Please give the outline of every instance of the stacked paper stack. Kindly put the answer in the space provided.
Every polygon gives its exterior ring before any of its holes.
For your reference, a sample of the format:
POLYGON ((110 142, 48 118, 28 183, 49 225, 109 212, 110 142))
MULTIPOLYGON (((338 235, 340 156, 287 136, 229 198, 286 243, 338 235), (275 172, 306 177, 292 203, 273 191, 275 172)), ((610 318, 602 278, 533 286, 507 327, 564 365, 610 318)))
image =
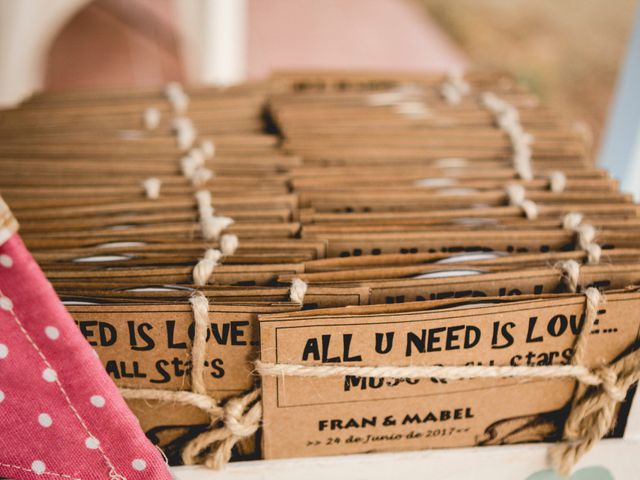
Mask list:
POLYGON ((239 458, 271 458, 559 440, 551 457, 565 471, 602 435, 623 436, 638 369, 640 242, 639 210, 604 171, 592 167, 588 140, 583 132, 506 75, 474 73, 463 75, 374 74, 341 72, 287 72, 275 76, 267 83, 216 90, 168 86, 164 91, 112 92, 44 95, 1 115, 0 191, 21 223, 21 234, 152 439, 162 446, 172 463, 203 463, 218 469, 232 454, 239 458))

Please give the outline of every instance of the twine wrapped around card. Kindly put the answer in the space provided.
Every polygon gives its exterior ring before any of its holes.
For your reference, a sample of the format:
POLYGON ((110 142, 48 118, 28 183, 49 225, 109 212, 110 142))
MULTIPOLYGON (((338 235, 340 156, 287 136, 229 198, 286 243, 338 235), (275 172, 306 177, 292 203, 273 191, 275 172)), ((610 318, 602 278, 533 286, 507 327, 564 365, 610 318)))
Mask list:
MULTIPOLYGON (((588 337, 596 318, 602 295, 597 289, 590 288, 585 291, 585 316, 575 343, 571 364, 555 366, 358 366, 274 364, 256 361, 256 372, 262 376, 332 377, 350 375, 378 378, 500 379, 505 378, 576 379, 578 384, 563 431, 564 442, 551 447, 551 460, 560 472, 567 473, 579 458, 610 430, 618 403, 624 400, 630 386, 640 378, 640 349, 628 354, 609 365, 591 369, 585 366, 588 337)), ((213 469, 222 468, 229 460, 234 446, 241 440, 255 434, 261 424, 262 412, 259 387, 222 403, 210 397, 206 389, 204 365, 209 324, 209 303, 203 292, 196 292, 190 300, 195 326, 191 354, 191 391, 176 391, 149 389, 121 389, 123 396, 128 399, 156 400, 195 407, 209 416, 209 428, 188 441, 182 452, 182 460, 186 465, 202 463, 213 469)), ((215 216, 210 191, 201 188, 195 193, 202 235, 206 240, 219 239, 220 250, 209 249, 194 268, 194 282, 198 287, 206 284, 222 255, 231 255, 237 247, 237 237, 220 233, 234 221, 230 218, 215 216)), ((484 105, 493 112, 498 126, 505 131, 511 141, 514 168, 522 181, 533 180, 531 169, 531 136, 524 132, 516 108, 488 93, 483 98, 484 105)), ((173 121, 178 142, 185 155, 181 160, 182 172, 197 186, 203 186, 214 174, 204 168, 204 158, 214 155, 214 145, 192 147, 197 136, 192 123, 183 116, 173 121)), ((578 246, 589 253, 590 262, 598 245, 594 246, 595 228, 582 224, 582 217, 575 214, 564 218, 563 228, 576 232, 578 246)), ((538 217, 537 205, 525 197, 525 189, 520 185, 510 185, 506 192, 511 204, 519 206, 530 220, 538 217)), ((578 290, 579 264, 566 262, 559 266, 568 289, 574 292, 578 290)), ((307 284, 296 278, 290 288, 290 300, 303 305, 307 284)), ((558 171, 549 175, 549 189, 554 192, 562 192, 566 186, 566 177, 558 171)), ((175 86, 167 91, 175 111, 185 113, 184 97, 175 86)), ((406 92, 400 92, 400 106, 409 109, 405 114, 424 114, 410 109, 421 104, 405 100, 406 92)))
POLYGON ((291 285, 290 292, 290 301, 297 304, 304 305, 304 298, 306 294, 308 287, 307 283, 302 280, 298 278, 294 278, 291 285))
POLYGON ((554 193, 561 193, 565 191, 567 180, 566 175, 561 171, 555 170, 548 173, 549 185, 549 189, 554 193))
POLYGON ((150 131, 154 130, 159 126, 161 119, 161 113, 157 108, 153 107, 149 107, 143 111, 143 125, 146 130, 150 131))
MULTIPOLYGON (((259 387, 243 395, 229 399, 223 405, 208 395, 204 381, 205 375, 204 363, 206 352, 206 341, 209 322, 208 313, 209 304, 205 295, 198 291, 190 298, 194 319, 195 328, 191 354, 191 391, 174 391, 154 389, 136 389, 124 388, 120 390, 124 398, 132 399, 156 400, 196 407, 209 415, 211 428, 198 435, 187 443, 182 452, 183 463, 187 465, 203 464, 212 469, 220 469, 229 461, 233 448, 237 442, 254 434, 260 426, 262 415, 262 406, 259 401, 260 395, 259 387)), ((302 304, 306 290, 306 284, 297 278, 293 283, 290 293, 293 301, 302 304)), ((228 241, 234 243, 231 237, 228 241)))
POLYGON ((205 240, 218 240, 224 229, 225 229, 234 223, 234 220, 230 217, 214 215, 215 210, 212 205, 211 200, 211 193, 207 190, 199 190, 194 194, 197 204, 199 219, 202 235, 205 240))
MULTIPOLYGON (((125 399, 155 400, 197 407, 209 416, 211 428, 199 434, 187 443, 182 452, 182 460, 185 465, 203 464, 213 469, 221 469, 229 460, 234 446, 241 439, 252 436, 259 427, 262 411, 259 400, 259 390, 255 389, 243 396, 232 398, 222 404, 208 395, 205 383, 205 367, 206 343, 209 325, 209 303, 203 292, 197 291, 190 299, 195 325, 191 354, 191 391, 172 391, 156 389, 137 389, 125 388, 119 389, 125 399)), ((220 235, 226 227, 233 223, 233 219, 215 215, 210 191, 200 188, 194 193, 202 235, 205 240, 219 240, 219 249, 208 248, 192 270, 195 287, 206 286, 220 260, 235 253, 239 245, 239 238, 233 234, 220 235)), ((192 147, 196 137, 196 131, 191 120, 186 117, 174 118, 173 125, 181 151, 189 151, 179 159, 182 173, 195 187, 202 187, 214 176, 213 172, 205 167, 205 160, 215 155, 215 145, 209 140, 203 140, 198 147, 192 147)), ((177 113, 184 113, 188 104, 188 98, 179 84, 169 84, 166 89, 167 97, 177 113)), ((145 188, 149 197, 149 185, 148 179, 145 188)))
MULTIPOLYGON (((137 389, 125 388, 119 389, 125 399, 155 400, 197 407, 209 416, 211 428, 199 434, 187 443, 182 452, 183 464, 203 464, 213 469, 221 469, 229 460, 234 446, 241 439, 252 436, 259 427, 262 411, 259 401, 259 390, 255 389, 242 396, 232 398, 220 403, 208 395, 205 383, 205 368, 206 344, 209 325, 209 302, 202 292, 196 291, 190 299, 195 326, 191 354, 191 391, 174 391, 155 389, 137 389)), ((222 234, 223 230, 233 223, 233 219, 215 215, 210 191, 202 188, 215 174, 204 166, 206 159, 215 156, 215 146, 211 140, 201 140, 199 147, 193 147, 197 134, 192 122, 187 116, 173 118, 173 126, 180 149, 186 152, 180 159, 181 172, 196 187, 201 187, 194 193, 202 235, 205 240, 218 240, 219 249, 208 248, 203 257, 195 265, 192 273, 195 286, 202 287, 207 284, 222 257, 234 255, 239 246, 239 238, 234 234, 222 234)), ((166 94, 176 113, 185 114, 188 98, 178 83, 167 85, 166 94)), ((149 198, 158 198, 160 185, 158 179, 146 179, 144 187, 149 198)))
POLYGON ((567 288, 568 291, 572 293, 576 293, 578 289, 579 285, 580 268, 580 264, 571 258, 570 260, 563 261, 559 262, 554 266, 561 271, 562 279, 563 282, 567 288))
POLYGON ((206 342, 209 320, 208 314, 209 302, 204 294, 197 292, 190 300, 193 312, 195 326, 194 337, 191 352, 191 391, 174 391, 155 389, 136 389, 124 388, 120 390, 124 398, 129 399, 156 400, 195 407, 206 413, 210 419, 210 428, 190 440, 185 446, 182 452, 182 460, 185 465, 202 464, 213 469, 220 469, 229 461, 233 448, 237 442, 254 434, 260 426, 262 414, 262 407, 259 401, 260 389, 255 389, 244 395, 232 398, 223 403, 217 401, 209 396, 206 391, 204 361, 206 353, 206 342))
MULTIPOLYGON (((583 393, 575 396, 563 433, 563 442, 552 446, 550 453, 552 463, 559 472, 567 474, 573 466, 594 444, 608 433, 614 421, 617 405, 625 399, 628 390, 640 377, 640 350, 635 350, 609 365, 591 369, 584 366, 587 350, 588 336, 595 321, 602 298, 598 289, 590 288, 585 291, 585 318, 574 346, 571 365, 551 366, 376 366, 365 367, 330 365, 313 366, 256 362, 256 371, 262 376, 280 376, 329 377, 352 375, 379 378, 439 378, 443 379, 518 378, 558 379, 573 378, 586 387, 583 393)), ((191 299, 196 327, 192 349, 192 391, 173 391, 149 389, 120 389, 126 399, 158 400, 196 407, 209 414, 211 428, 192 439, 183 449, 182 458, 185 464, 202 463, 210 468, 220 469, 229 461, 233 447, 237 442, 254 434, 260 426, 262 411, 259 388, 244 395, 230 399, 223 405, 207 395, 204 383, 204 360, 208 319, 208 302, 204 294, 198 293, 191 299)))
POLYGON ((579 213, 570 213, 564 216, 562 225, 563 229, 577 233, 576 234, 576 243, 578 248, 587 252, 587 263, 592 264, 598 264, 601 258, 602 250, 600 246, 595 242, 596 230, 594 225, 582 223, 583 219, 583 215, 579 213))
POLYGON ((596 318, 602 294, 595 288, 585 290, 585 318, 574 346, 574 352, 571 365, 549 366, 373 366, 366 367, 331 365, 315 366, 256 362, 257 372, 262 376, 331 377, 349 375, 379 378, 438 378, 442 379, 517 378, 537 378, 546 379, 573 378, 586 387, 582 393, 576 395, 564 427, 563 442, 553 446, 550 451, 552 464, 561 474, 568 474, 574 465, 594 444, 608 433, 614 423, 617 404, 625 400, 628 389, 640 379, 640 349, 634 351, 607 366, 590 369, 584 366, 587 352, 588 337, 596 318))
POLYGON ((180 151, 186 152, 191 148, 197 137, 197 132, 194 127, 192 121, 186 117, 175 117, 172 122, 172 128, 175 133, 177 145, 180 151))
POLYGON ((219 243, 220 249, 216 249, 210 248, 206 250, 203 258, 198 261, 194 268, 192 273, 194 284, 198 287, 205 286, 209 281, 215 269, 223 258, 234 254, 239 246, 239 242, 238 237, 234 234, 225 234, 220 237, 219 243))
POLYGON ((464 79, 463 72, 455 71, 451 71, 447 76, 440 88, 440 94, 447 103, 451 105, 458 105, 462 100, 465 95, 469 94, 471 87, 464 79))
POLYGON ((513 154, 512 157, 513 166, 519 178, 525 181, 529 181, 533 180, 533 176, 531 164, 532 151, 531 144, 533 140, 532 136, 524 131, 517 108, 497 96, 491 92, 486 92, 481 95, 480 100, 484 107, 488 109, 492 114, 495 122, 498 127, 505 132, 508 137, 511 144, 513 154))
POLYGON ((146 179, 142 182, 143 189, 144 187, 145 194, 148 199, 155 200, 159 199, 160 195, 160 191, 162 183, 161 180, 155 177, 150 177, 146 179))
POLYGON ((532 201, 525 198, 526 193, 524 187, 519 184, 510 184, 506 186, 505 191, 510 205, 515 206, 521 209, 528 220, 533 220, 537 219, 539 214, 537 205, 532 201))
POLYGON ((182 114, 186 113, 189 103, 189 98, 182 86, 180 82, 173 81, 168 83, 165 87, 164 91, 166 97, 174 112, 178 114, 182 114))

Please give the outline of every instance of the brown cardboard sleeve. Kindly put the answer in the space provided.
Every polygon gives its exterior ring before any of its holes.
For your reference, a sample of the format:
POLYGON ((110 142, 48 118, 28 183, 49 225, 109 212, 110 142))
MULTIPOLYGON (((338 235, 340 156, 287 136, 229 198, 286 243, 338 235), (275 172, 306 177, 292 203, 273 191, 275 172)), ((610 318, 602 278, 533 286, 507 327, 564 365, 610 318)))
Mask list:
MULTIPOLYGON (((309 378, 284 376, 262 378, 264 415, 263 454, 265 458, 276 458, 483 445, 558 439, 576 382, 572 380, 482 379, 448 381, 436 378, 415 380, 354 377, 309 378)), ((577 332, 584 317, 585 296, 574 295, 513 301, 502 304, 472 304, 431 311, 423 310, 370 314, 357 314, 346 309, 302 315, 260 316, 262 362, 315 365, 332 363, 363 366, 397 365, 557 365, 570 363, 577 332)), ((636 312, 640 305, 640 294, 636 291, 609 293, 599 307, 597 319, 589 334, 586 366, 591 368, 613 360, 638 342, 639 324, 636 312)), ((624 427, 624 418, 617 422, 624 427)))

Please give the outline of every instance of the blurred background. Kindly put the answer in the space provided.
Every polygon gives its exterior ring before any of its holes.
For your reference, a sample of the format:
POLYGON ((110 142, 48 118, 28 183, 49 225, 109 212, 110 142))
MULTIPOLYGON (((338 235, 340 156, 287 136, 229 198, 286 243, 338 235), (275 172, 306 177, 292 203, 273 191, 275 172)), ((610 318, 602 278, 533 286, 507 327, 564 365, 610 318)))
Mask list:
POLYGON ((203 84, 224 84, 267 77, 272 70, 308 68, 443 71, 471 67, 508 70, 530 85, 539 94, 574 118, 585 120, 596 138, 600 138, 619 67, 633 25, 635 0, 206 0, 1 0, 0 5, 0 104, 9 105, 38 89, 55 90, 101 87, 152 86, 175 80, 203 84))

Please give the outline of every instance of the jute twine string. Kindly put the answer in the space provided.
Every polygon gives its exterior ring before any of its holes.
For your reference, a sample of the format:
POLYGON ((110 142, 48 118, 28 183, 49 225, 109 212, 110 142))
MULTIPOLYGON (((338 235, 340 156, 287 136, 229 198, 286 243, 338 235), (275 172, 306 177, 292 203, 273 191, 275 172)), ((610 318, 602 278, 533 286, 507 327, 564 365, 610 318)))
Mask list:
MULTIPOLYGON (((613 426, 617 405, 625 399, 629 388, 640 379, 640 350, 636 350, 609 366, 602 366, 592 371, 601 379, 600 388, 593 390, 578 388, 572 400, 571 408, 563 430, 563 443, 553 446, 550 451, 550 459, 554 467, 563 475, 569 475, 576 462, 593 447, 593 445, 607 434, 613 426)), ((575 344, 572 366, 584 365, 586 355, 588 336, 596 318, 601 295, 596 288, 588 288, 585 293, 587 298, 584 324, 575 344)))
MULTIPOLYGON (((597 234, 596 228, 592 224, 582 223, 583 215, 579 213, 574 212, 564 215, 562 222, 562 229, 576 233, 576 245, 578 249, 587 252, 587 264, 599 264, 602 253, 602 248, 594 241, 597 234)), ((538 218, 539 213, 537 204, 530 200, 526 199, 526 192, 523 186, 518 184, 510 184, 505 187, 505 191, 510 205, 519 207, 523 212, 528 220, 534 220, 538 218)))
MULTIPOLYGON (((243 395, 232 398, 222 405, 208 395, 206 389, 204 364, 206 353, 206 343, 209 319, 208 315, 209 303, 203 292, 197 292, 190 298, 193 314, 195 327, 191 353, 191 391, 174 391, 151 389, 120 389, 123 397, 129 399, 157 400, 196 407, 209 415, 211 428, 195 437, 186 444, 182 452, 183 463, 187 465, 203 464, 212 469, 220 469, 229 461, 233 448, 237 442, 254 434, 260 426, 262 415, 262 407, 260 401, 260 390, 257 388, 243 395)), ((290 289, 290 297, 292 301, 303 304, 307 286, 305 282, 295 278, 290 289)))
POLYGON ((371 94, 366 97, 366 103, 371 106, 391 106, 393 107, 411 102, 418 102, 424 97, 424 90, 421 86, 411 83, 404 83, 384 92, 380 92, 371 94))
POLYGON ((209 304, 205 295, 200 292, 196 292, 190 299, 192 307, 195 327, 193 343, 191 351, 192 362, 191 369, 191 388, 194 393, 206 394, 206 387, 204 381, 204 364, 206 348, 206 339, 208 327, 208 310, 209 304))
MULTIPOLYGON (((513 152, 513 166, 519 178, 526 181, 533 180, 533 171, 531 163, 532 157, 531 144, 533 140, 533 136, 525 132, 520 121, 520 117, 516 107, 501 99, 491 92, 485 92, 481 97, 481 103, 494 115, 494 120, 498 127, 506 133, 510 140, 513 152)), ((555 193, 560 193, 565 190, 567 182, 566 176, 563 172, 554 170, 548 173, 549 185, 549 189, 555 193)))
POLYGON ((573 466, 584 455, 602 438, 610 431, 614 424, 617 405, 624 400, 630 387, 640 379, 640 350, 636 350, 609 367, 602 368, 598 373, 603 380, 601 387, 597 390, 587 391, 577 399, 570 412, 563 431, 564 442, 553 446, 550 451, 550 459, 555 468, 563 475, 569 475, 573 466))
POLYGON ((156 129, 159 125, 161 120, 161 113, 157 108, 153 107, 149 107, 144 110, 142 119, 144 130, 152 131, 156 129))
POLYGON ((208 300, 201 292, 197 292, 190 300, 194 316, 195 330, 191 353, 191 391, 174 391, 154 389, 119 389, 125 399, 155 400, 195 407, 206 413, 210 419, 210 429, 198 435, 187 443, 182 452, 182 460, 185 465, 203 464, 212 469, 220 469, 229 461, 233 448, 237 442, 254 434, 259 427, 262 415, 262 408, 259 399, 259 390, 255 389, 244 395, 232 398, 222 404, 209 396, 206 391, 204 362, 206 353, 206 342, 208 327, 208 300))
POLYGON ((297 304, 304 305, 304 298, 308 287, 307 283, 302 280, 298 278, 294 278, 291 285, 290 292, 290 301, 297 304))
POLYGON ((155 177, 150 177, 141 182, 147 198, 153 200, 157 200, 160 196, 160 191, 162 183, 161 180, 155 177))
POLYGON ((214 172, 206 167, 197 167, 194 172, 191 176, 191 181, 193 186, 198 187, 204 186, 210 179, 214 177, 214 172))
MULTIPOLYGON (((179 82, 170 82, 165 88, 165 95, 176 116, 172 119, 171 126, 176 138, 177 147, 186 154, 179 160, 182 174, 191 181, 194 186, 199 187, 204 185, 214 176, 214 172, 205 167, 205 161, 215 155, 215 145, 211 140, 203 139, 198 146, 194 146, 198 137, 198 133, 191 119, 186 116, 189 98, 179 82)), ((153 123, 153 110, 147 109, 145 113, 145 126, 149 125, 148 118, 150 114, 153 123)), ((159 111, 157 120, 159 123, 159 111)))
MULTIPOLYGON (((205 371, 204 366, 208 328, 208 300, 200 291, 190 299, 195 324, 194 337, 191 352, 191 391, 172 391, 152 389, 119 389, 126 399, 157 400, 196 407, 208 414, 213 432, 207 431, 197 436, 186 445, 183 454, 184 464, 204 463, 213 468, 219 468, 228 461, 233 447, 239 439, 252 435, 258 427, 262 408, 257 402, 257 390, 230 400, 222 405, 208 395, 204 379, 205 371)), ((166 85, 165 94, 174 114, 170 127, 175 135, 178 148, 184 153, 180 160, 181 173, 196 187, 202 187, 214 176, 213 172, 205 167, 205 161, 215 155, 215 143, 205 138, 195 147, 198 134, 191 119, 186 116, 189 98, 179 82, 172 82, 166 85)), ((202 234, 205 240, 218 239, 220 249, 207 249, 203 258, 194 269, 194 283, 199 286, 205 285, 221 257, 235 254, 239 244, 237 235, 219 235, 233 220, 227 217, 215 216, 209 191, 200 188, 195 194, 202 234)), ((150 132, 160 125, 161 113, 156 107, 149 107, 143 112, 142 119, 143 127, 150 132)), ((156 200, 160 197, 161 180, 151 176, 142 182, 142 187, 147 198, 156 200)), ((0 197, 0 227, 4 226, 2 221, 3 203, 0 197)), ((10 232, 5 228, 0 228, 0 245, 3 240, 4 232, 10 232)))
POLYGON ((411 83, 397 85, 397 86, 387 91, 375 93, 368 95, 365 101, 369 106, 384 107, 392 107, 394 111, 407 117, 417 119, 429 117, 429 111, 424 101, 424 88, 419 85, 411 83))
MULTIPOLYGON (((587 387, 595 387, 574 398, 569 416, 566 422, 563 435, 565 442, 551 448, 551 461, 562 474, 568 473, 581 456, 609 431, 615 418, 617 404, 623 401, 629 388, 640 376, 640 350, 636 350, 610 365, 590 370, 584 366, 588 336, 596 318, 601 295, 597 289, 586 289, 585 319, 575 343, 572 364, 563 366, 413 366, 407 367, 385 366, 359 367, 331 365, 313 366, 256 362, 256 371, 263 376, 288 376, 327 377, 354 375, 378 378, 434 378, 451 379, 508 378, 512 377, 549 379, 574 378, 587 387)), ((184 464, 203 463, 212 469, 220 469, 228 462, 234 445, 240 440, 254 434, 260 426, 262 412, 258 389, 231 399, 223 406, 206 394, 203 365, 208 317, 208 301, 200 292, 191 299, 196 327, 192 350, 192 392, 145 389, 121 389, 125 398, 162 400, 196 407, 207 413, 211 420, 211 429, 197 436, 185 446, 182 455, 184 464)))
POLYGON ((180 168, 183 175, 184 176, 190 179, 194 176, 195 172, 200 168, 204 167, 205 161, 205 157, 203 153, 197 149, 192 149, 180 158, 180 168))
POLYGON ((561 271, 563 281, 566 286, 568 291, 572 293, 576 293, 578 289, 579 285, 580 268, 580 264, 574 260, 570 259, 565 261, 558 262, 555 267, 561 271))
POLYGON ((204 286, 208 283, 211 276, 220 259, 222 258, 222 252, 217 249, 210 248, 205 251, 204 257, 198 261, 194 268, 192 273, 193 281, 196 286, 204 286))
POLYGON ((457 71, 453 71, 448 74, 446 79, 441 86, 440 93, 444 100, 451 105, 456 105, 460 103, 465 95, 469 94, 471 88, 464 78, 463 72, 457 71))
POLYGON ((585 291, 585 319, 574 345, 574 353, 571 365, 545 366, 374 366, 365 367, 330 365, 315 366, 256 362, 257 372, 263 376, 329 377, 351 375, 379 378, 435 378, 455 380, 461 379, 498 378, 537 378, 546 379, 573 378, 582 384, 592 388, 572 400, 572 408, 565 424, 562 443, 552 447, 550 456, 553 465, 561 474, 568 474, 576 462, 599 440, 611 429, 618 403, 625 399, 627 391, 640 377, 640 349, 607 366, 602 366, 591 370, 584 366, 589 334, 597 316, 601 295, 597 289, 590 288, 585 291))
MULTIPOLYGON (((574 378, 584 385, 599 388, 574 397, 563 435, 566 442, 554 447, 551 452, 552 463, 562 473, 569 472, 576 461, 607 433, 613 421, 617 404, 625 398, 628 388, 639 379, 640 357, 638 350, 607 367, 590 370, 583 366, 588 335, 597 314, 600 295, 597 289, 590 288, 585 292, 586 300, 585 322, 576 341, 572 365, 540 367, 454 366, 369 367, 327 366, 310 366, 256 362, 257 372, 264 376, 296 376, 319 377, 354 375, 382 378, 430 378, 457 379, 490 378, 574 378)), ((207 395, 204 379, 204 363, 208 325, 208 301, 200 291, 191 298, 195 327, 194 338, 192 347, 191 392, 148 389, 120 389, 125 398, 159 400, 197 407, 209 415, 211 428, 189 441, 181 454, 185 465, 203 463, 212 469, 220 469, 229 461, 234 446, 239 440, 253 435, 260 426, 262 411, 258 389, 231 399, 222 405, 207 395)), ((513 108, 496 107, 501 111, 497 121, 510 135, 514 144, 514 162, 520 178, 530 179, 522 160, 530 160, 529 138, 521 130, 517 113, 513 108)), ((232 222, 220 227, 214 217, 210 192, 201 189, 196 195, 204 239, 218 238, 222 230, 232 222)), ((198 277, 197 283, 205 284, 223 252, 210 248, 194 270, 194 281, 198 277)), ((595 233, 581 225, 582 217, 565 217, 564 228, 576 230, 579 245, 587 247, 593 244, 595 233)), ((520 206, 529 219, 538 217, 535 203, 526 203, 524 187, 507 190, 511 203, 520 206)), ((562 266, 569 289, 574 292, 577 288, 579 265, 567 262, 562 266)), ((181 162, 185 176, 194 177, 202 166, 198 153, 189 155, 190 160, 181 162)), ((291 301, 303 304, 307 286, 301 279, 294 279, 290 292, 291 301)), ((550 177, 550 188, 555 191, 564 189, 565 177, 550 177)), ((225 240, 227 252, 237 248, 237 238, 225 240)), ((212 145, 207 145, 209 152, 213 156, 212 145)), ((177 128, 179 146, 181 129, 177 128)))
POLYGON ((225 234, 221 236, 219 243, 220 243, 220 249, 224 257, 225 256, 229 256, 234 255, 239 246, 239 238, 234 234, 225 234))
POLYGON ((213 141, 209 139, 202 139, 199 146, 201 151, 202 151, 207 159, 212 159, 215 155, 215 145, 213 141))
MULTIPOLYGON (((191 355, 191 395, 184 395, 185 392, 161 392, 161 396, 166 400, 194 406, 202 409, 209 415, 211 428, 195 437, 185 445, 182 454, 183 463, 187 465, 202 463, 211 468, 220 469, 227 463, 230 458, 233 446, 242 438, 252 435, 257 430, 261 416, 261 405, 256 401, 258 393, 254 390, 243 396, 229 399, 223 407, 208 396, 204 379, 205 372, 204 366, 208 328, 208 300, 202 292, 197 292, 189 299, 192 306, 195 327, 191 355), (252 420, 257 415, 257 421, 252 420)), ((193 279, 196 286, 201 287, 207 284, 220 260, 235 253, 239 245, 238 236, 231 234, 221 235, 223 230, 234 222, 230 217, 216 216, 210 191, 201 188, 195 194, 202 235, 205 240, 219 240, 219 249, 209 248, 205 251, 204 257, 198 261, 193 270, 193 279)), ((199 146, 190 148, 187 154, 180 159, 180 164, 183 175, 188 178, 195 187, 202 187, 214 176, 214 172, 205 167, 206 159, 211 158, 215 155, 215 146, 211 140, 202 140, 199 146)), ((183 144, 183 150, 192 146, 196 136, 194 132, 187 131, 186 136, 192 135, 189 144, 183 144)), ((175 106, 176 101, 168 92, 169 101, 175 106)), ((179 147, 182 132, 178 129, 177 134, 179 147)), ((177 98, 179 103, 181 94, 177 93, 177 98)))
MULTIPOLYGON (((155 400, 196 407, 206 413, 210 419, 210 429, 196 436, 185 445, 182 454, 183 463, 187 465, 202 463, 213 469, 220 469, 229 461, 234 445, 243 438, 253 435, 259 426, 262 412, 258 399, 259 391, 255 389, 243 396, 235 397, 221 404, 207 394, 204 368, 209 320, 208 315, 209 303, 205 295, 198 291, 190 299, 195 326, 191 354, 191 391, 173 391, 153 389, 121 389, 122 396, 128 399, 155 400)), ((199 287, 207 284, 216 266, 223 256, 234 255, 239 245, 238 236, 231 234, 221 235, 223 229, 233 223, 233 219, 214 215, 211 194, 208 190, 200 189, 194 193, 204 240, 219 240, 219 249, 209 248, 193 269, 194 284, 199 287)), ((197 136, 191 120, 185 117, 178 117, 172 122, 179 148, 187 152, 180 160, 180 166, 183 174, 194 186, 201 187, 213 177, 213 172, 204 167, 205 160, 215 155, 215 145, 209 140, 203 140, 198 148, 192 146, 197 136)), ((185 114, 188 98, 179 84, 169 84, 165 92, 176 113, 185 114)), ((144 185, 148 197, 152 198, 156 185, 148 179, 144 185)))
POLYGON ((187 444, 182 453, 182 459, 185 464, 197 464, 201 463, 210 468, 218 470, 224 467, 231 457, 232 451, 237 442, 254 434, 260 426, 262 415, 262 407, 259 401, 260 391, 256 389, 243 396, 231 398, 224 406, 222 415, 212 420, 212 428, 196 437, 187 444))
POLYGON ((533 180, 533 174, 531 164, 532 151, 531 146, 533 139, 531 135, 525 132, 520 121, 520 117, 517 109, 512 105, 491 92, 484 92, 481 97, 481 103, 493 114, 496 125, 507 134, 510 141, 513 153, 512 159, 514 168, 520 179, 527 181, 533 180))
POLYGON ((175 81, 173 82, 169 82, 165 87, 164 92, 167 99, 170 105, 175 113, 181 115, 186 113, 189 103, 189 98, 183 88, 181 83, 175 81))
POLYGON ((421 119, 429 117, 429 110, 426 105, 423 101, 408 100, 406 101, 400 102, 394 106, 394 111, 404 116, 415 119, 421 119))
POLYGON ((218 240, 223 230, 231 225, 235 222, 232 218, 224 216, 218 216, 214 214, 215 210, 211 203, 211 193, 207 190, 198 190, 195 194, 199 215, 199 221, 203 238, 206 240, 218 240))
POLYGON ((239 245, 239 238, 234 234, 225 234, 221 236, 219 243, 220 249, 216 249, 210 248, 206 250, 203 258, 198 261, 194 268, 192 274, 195 286, 205 286, 209 281, 215 269, 221 260, 226 256, 234 255, 239 245))
POLYGON ((525 198, 526 193, 524 187, 519 184, 511 184, 506 186, 505 191, 510 205, 519 207, 524 213, 527 219, 534 220, 538 218, 538 207, 534 202, 525 198))
MULTIPOLYGON (((185 117, 176 117, 172 122, 179 148, 186 153, 180 158, 180 168, 183 176, 189 180, 193 186, 198 188, 194 195, 195 196, 202 235, 205 240, 218 240, 223 230, 235 222, 232 218, 224 216, 218 216, 214 214, 215 210, 212 205, 211 193, 203 188, 209 180, 215 176, 213 171, 205 167, 206 159, 214 157, 215 151, 215 146, 212 141, 206 139, 201 141, 199 146, 192 146, 197 138, 197 132, 189 118, 185 117)), ((167 96, 171 102, 172 95, 181 98, 179 93, 168 93, 174 91, 181 91, 181 87, 167 87, 167 96)), ((145 186, 148 196, 150 191, 145 186)))
POLYGON ((563 229, 577 233, 576 234, 576 243, 578 248, 587 252, 587 263, 592 264, 598 264, 600 260, 602 251, 601 247, 595 242, 596 230, 594 225, 582 223, 583 219, 583 215, 579 213, 570 213, 564 216, 562 225, 563 229))
POLYGON ((548 173, 549 183, 549 189, 554 193, 561 193, 565 190, 567 181, 566 175, 561 171, 554 170, 548 173))
POLYGON ((197 131, 196 131, 192 121, 187 116, 177 116, 172 121, 172 130, 174 131, 176 138, 176 143, 179 149, 184 152, 188 151, 191 148, 197 137, 197 131))
MULTIPOLYGON (((211 192, 203 188, 215 175, 213 171, 205 167, 206 159, 215 156, 215 146, 211 140, 202 140, 199 146, 192 147, 197 137, 197 133, 190 119, 183 117, 174 119, 174 127, 180 150, 187 151, 180 159, 180 168, 184 177, 188 179, 197 190, 194 195, 196 201, 200 226, 203 238, 207 240, 218 240, 223 230, 233 224, 234 220, 230 217, 214 215, 215 210, 212 204, 211 192)), ((148 196, 150 190, 145 186, 148 196)))
POLYGON ((562 276, 562 280, 566 287, 568 291, 572 293, 576 293, 580 285, 579 281, 580 273, 580 265, 576 260, 570 259, 571 260, 561 261, 556 263, 555 267, 561 271, 562 276))

